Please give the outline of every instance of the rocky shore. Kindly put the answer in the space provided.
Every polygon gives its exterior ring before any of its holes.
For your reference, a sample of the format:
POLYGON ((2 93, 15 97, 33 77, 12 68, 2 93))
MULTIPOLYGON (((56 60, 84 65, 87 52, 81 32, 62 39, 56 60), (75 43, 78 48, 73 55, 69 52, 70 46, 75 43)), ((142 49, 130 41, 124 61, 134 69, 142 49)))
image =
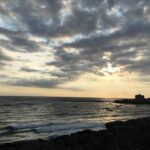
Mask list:
POLYGON ((125 99, 121 100, 116 100, 115 103, 129 104, 150 104, 150 99, 139 100, 135 99, 125 99))
POLYGON ((150 98, 145 98, 145 96, 141 94, 135 95, 135 98, 133 99, 128 99, 116 100, 115 103, 129 104, 150 104, 150 98))
POLYGON ((139 119, 131 120, 123 122, 119 121, 108 123, 106 124, 107 130, 98 131, 84 130, 84 131, 69 135, 59 137, 52 139, 48 141, 41 140, 29 141, 25 141, 12 143, 4 144, 0 145, 0 150, 149 150, 150 148, 150 118, 142 118, 144 119, 139 119))

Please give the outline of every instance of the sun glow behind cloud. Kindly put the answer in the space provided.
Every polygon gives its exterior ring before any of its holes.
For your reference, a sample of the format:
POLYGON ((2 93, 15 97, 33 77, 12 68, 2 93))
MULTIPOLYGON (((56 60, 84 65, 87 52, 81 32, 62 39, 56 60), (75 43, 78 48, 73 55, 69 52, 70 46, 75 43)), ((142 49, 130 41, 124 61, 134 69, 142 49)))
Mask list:
POLYGON ((109 76, 111 74, 113 74, 120 70, 119 67, 112 67, 112 64, 110 63, 108 63, 106 67, 102 68, 102 73, 104 73, 104 75, 109 76))

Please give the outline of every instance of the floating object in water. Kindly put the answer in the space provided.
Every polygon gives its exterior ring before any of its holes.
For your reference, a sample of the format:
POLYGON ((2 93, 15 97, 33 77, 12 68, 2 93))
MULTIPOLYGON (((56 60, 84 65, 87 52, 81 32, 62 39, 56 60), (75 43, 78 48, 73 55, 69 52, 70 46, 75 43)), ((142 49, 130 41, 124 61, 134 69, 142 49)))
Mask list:
POLYGON ((78 106, 71 106, 74 108, 78 108, 78 106))

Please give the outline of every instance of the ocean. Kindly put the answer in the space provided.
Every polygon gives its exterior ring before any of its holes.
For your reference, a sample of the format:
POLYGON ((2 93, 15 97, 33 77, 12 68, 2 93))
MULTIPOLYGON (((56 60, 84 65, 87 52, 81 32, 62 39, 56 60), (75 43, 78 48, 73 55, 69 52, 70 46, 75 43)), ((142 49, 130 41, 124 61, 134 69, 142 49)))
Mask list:
POLYGON ((150 116, 150 109, 148 105, 136 105, 118 104, 113 102, 114 99, 82 98, 67 98, 45 97, 0 97, 0 144, 4 143, 8 143, 16 141, 28 140, 35 139, 48 139, 62 135, 66 135, 87 129, 96 130, 101 130, 105 129, 105 123, 118 120, 126 120, 150 116))

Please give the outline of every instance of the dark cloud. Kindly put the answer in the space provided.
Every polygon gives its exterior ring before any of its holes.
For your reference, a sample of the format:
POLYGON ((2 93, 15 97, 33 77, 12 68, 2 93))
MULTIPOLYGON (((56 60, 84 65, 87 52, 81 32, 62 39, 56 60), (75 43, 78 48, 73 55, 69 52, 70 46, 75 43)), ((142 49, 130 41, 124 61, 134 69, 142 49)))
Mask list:
POLYGON ((12 39, 12 45, 15 45, 17 47, 18 46, 21 48, 19 49, 24 49, 25 51, 32 52, 36 52, 40 50, 38 45, 39 44, 35 42, 27 39, 25 38, 16 38, 18 37, 12 39))
POLYGON ((96 16, 95 13, 88 11, 83 10, 78 8, 73 8, 72 13, 72 15, 68 16, 65 23, 64 24, 59 30, 63 33, 67 33, 68 35, 81 34, 88 34, 96 30, 97 22, 96 16))
MULTIPOLYGON (((89 58, 86 60, 90 60, 90 62, 94 61, 96 62, 98 55, 101 59, 103 53, 109 51, 111 52, 110 62, 116 65, 116 66, 120 65, 124 65, 124 67, 130 65, 128 66, 131 66, 126 68, 127 71, 130 67, 130 71, 134 72, 134 71, 145 74, 149 73, 147 71, 149 67, 148 63, 150 63, 149 60, 146 65, 145 61, 144 57, 148 56, 148 61, 150 58, 150 54, 146 55, 149 51, 149 35, 150 29, 148 25, 148 23, 143 23, 137 22, 139 23, 134 22, 136 23, 125 25, 127 26, 123 28, 125 29, 121 29, 111 34, 105 35, 98 35, 89 37, 78 40, 77 40, 71 43, 66 43, 62 46, 69 48, 68 47, 79 49, 77 48, 83 49, 80 55, 83 56, 87 56, 83 58, 89 58), (142 53, 142 60, 137 61, 131 60, 133 59, 139 56, 137 55, 142 53), (142 64, 145 64, 146 66, 147 67, 142 67, 142 64), (92 55, 93 57, 95 59, 92 59, 92 55), (133 65, 129 64, 132 63, 133 65)), ((99 66, 101 67, 102 62, 99 59, 99 66)))
POLYGON ((0 40, 0 42, 1 46, 2 46, 6 49, 11 51, 26 52, 37 52, 41 50, 39 44, 34 42, 33 41, 22 38, 17 38, 13 37, 15 38, 11 39, 11 41, 4 40, 0 40))
POLYGON ((23 66, 20 70, 20 71, 29 72, 30 73, 31 71, 31 73, 35 72, 39 72, 39 70, 30 68, 24 67, 23 66))
POLYGON ((129 62, 128 65, 125 69, 128 71, 133 72, 134 69, 134 72, 137 72, 143 75, 147 74, 148 76, 150 73, 150 65, 149 67, 150 63, 150 59, 148 59, 150 58, 138 61, 131 61, 129 65, 129 62))
POLYGON ((59 67, 60 71, 61 72, 53 73, 52 74, 52 75, 57 77, 63 81, 67 81, 76 79, 79 76, 86 73, 91 72, 97 74, 99 73, 93 68, 96 67, 101 67, 105 66, 105 61, 101 59, 100 55, 101 56, 102 56, 101 54, 96 56, 93 56, 85 54, 84 53, 80 54, 68 53, 66 52, 62 49, 55 51, 56 59, 56 61, 54 61, 47 63, 47 65, 59 67))
POLYGON ((0 69, 2 69, 3 68, 5 64, 2 62, 0 62, 0 69))
POLYGON ((5 68, 3 67, 7 65, 6 63, 12 61, 13 61, 13 59, 5 54, 1 49, 0 51, 0 69, 1 69, 5 68))
POLYGON ((46 1, 48 5, 48 9, 52 15, 52 16, 56 17, 62 8, 63 6, 62 5, 62 1, 58 0, 45 0, 45 3, 46 1))
POLYGON ((27 80, 21 79, 23 80, 18 80, 13 83, 10 84, 13 85, 20 86, 31 87, 35 87, 48 88, 52 88, 56 86, 58 83, 59 85, 59 81, 57 80, 43 79, 37 80, 39 79, 35 80, 27 80))
POLYGON ((0 61, 11 61, 12 59, 12 58, 8 56, 1 50, 0 51, 0 61))
MULTIPOLYGON (((1 0, 0 5, 0 44, 4 52, 0 52, 0 64, 3 65, 12 59, 5 54, 5 50, 20 52, 25 52, 31 54, 32 61, 34 62, 34 57, 32 58, 34 52, 41 52, 46 53, 44 49, 41 48, 41 45, 46 47, 49 52, 54 56, 55 60, 45 60, 45 67, 53 67, 57 68, 57 71, 47 71, 46 73, 55 80, 48 79, 34 80, 19 79, 14 83, 17 85, 26 86, 55 87, 65 82, 77 79, 81 75, 88 73, 92 73, 99 76, 104 76, 104 72, 99 71, 106 67, 108 63, 111 63, 113 67, 121 67, 123 71, 132 72, 140 74, 143 76, 149 75, 150 57, 150 46, 149 42, 150 36, 150 23, 149 19, 150 9, 150 2, 146 0, 141 1, 137 0, 71 0, 16 0, 9 2, 5 0, 1 0), (35 40, 37 37, 43 39, 48 42, 40 42, 35 40), (65 40, 65 37, 72 39, 73 40, 65 40), (106 56, 109 53, 108 59, 104 59, 106 56), (3 34, 6 38, 2 37, 3 34), (52 43, 56 43, 53 46, 52 43), (60 42, 60 37, 62 41, 60 42)), ((30 67, 26 67, 22 66, 20 70, 21 72, 34 73, 45 73, 30 67)))

